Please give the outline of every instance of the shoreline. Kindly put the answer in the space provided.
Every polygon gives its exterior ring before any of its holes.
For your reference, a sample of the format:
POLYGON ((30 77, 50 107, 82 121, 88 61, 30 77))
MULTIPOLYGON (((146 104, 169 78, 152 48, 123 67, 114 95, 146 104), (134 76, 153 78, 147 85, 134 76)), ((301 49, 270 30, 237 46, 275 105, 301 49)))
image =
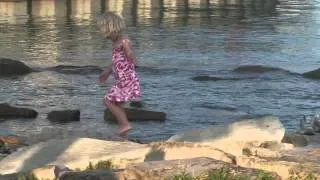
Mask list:
MULTIPOLYGON (((133 170, 139 167, 141 172, 147 177, 156 177, 156 175, 151 173, 157 169, 172 165, 173 169, 164 173, 160 173, 159 178, 181 172, 175 168, 175 160, 180 159, 180 163, 184 162, 186 166, 192 161, 200 166, 206 161, 217 161, 231 167, 235 165, 244 168, 249 172, 251 168, 258 170, 275 173, 274 176, 278 175, 283 179, 287 177, 295 176, 309 172, 320 177, 316 170, 320 170, 320 133, 310 136, 295 134, 291 134, 285 131, 282 125, 278 119, 274 117, 263 117, 262 119, 250 120, 244 120, 240 122, 236 122, 225 126, 230 131, 228 136, 221 128, 211 128, 185 131, 175 135, 166 141, 153 142, 145 144, 140 144, 132 141, 111 139, 107 140, 100 140, 92 138, 75 138, 68 137, 64 139, 53 139, 23 147, 22 149, 13 153, 0 161, 0 173, 10 174, 19 169, 18 164, 23 162, 24 172, 32 172, 37 176, 44 172, 52 171, 52 165, 55 169, 64 166, 69 170, 63 171, 68 174, 79 175, 89 173, 87 172, 78 172, 86 169, 90 162, 94 164, 100 161, 111 161, 116 168, 112 174, 118 177, 123 176, 133 176, 133 170), (293 169, 304 167, 300 164, 304 164, 309 168, 294 172, 299 174, 290 174, 293 169), (37 153, 32 155, 32 160, 27 160, 31 157, 26 156, 33 149, 39 149, 37 153), (244 134, 254 133, 256 137, 249 137, 244 134), (122 169, 126 169, 117 175, 117 169, 122 169), (5 167, 16 167, 8 171, 5 167), (264 130, 258 127, 267 126, 264 130), (152 169, 153 163, 158 164, 152 169), (205 157, 210 159, 201 159, 201 157, 205 157), (48 165, 51 166, 48 171, 48 165), (239 139, 240 133, 242 138, 239 139), (310 168, 310 164, 314 165, 310 168)), ((210 169, 202 167, 196 171, 200 174, 210 169)), ((99 174, 90 174, 94 176, 99 176, 99 174)))

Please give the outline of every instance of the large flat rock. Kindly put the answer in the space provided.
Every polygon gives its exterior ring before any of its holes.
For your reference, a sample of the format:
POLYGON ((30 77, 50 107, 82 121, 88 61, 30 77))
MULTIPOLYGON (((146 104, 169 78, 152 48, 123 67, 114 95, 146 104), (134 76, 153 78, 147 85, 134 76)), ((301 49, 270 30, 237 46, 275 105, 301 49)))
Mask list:
POLYGON ((285 132, 283 125, 277 117, 268 116, 258 119, 250 119, 238 121, 227 125, 214 126, 203 129, 195 129, 183 132, 175 135, 168 139, 169 142, 194 142, 208 145, 216 147, 223 150, 223 151, 237 155, 241 155, 243 147, 251 142, 255 142, 256 144, 263 143, 267 141, 272 141, 280 143, 284 136, 285 132))
POLYGON ((72 169, 77 169, 84 170, 89 164, 89 162, 95 163, 101 160, 108 160, 112 159, 119 167, 124 166, 129 163, 136 162, 143 162, 146 154, 150 151, 150 146, 129 142, 106 141, 86 138, 70 138, 72 139, 56 140, 51 140, 46 142, 42 142, 19 150, 8 156, 1 161, 0 162, 0 174, 7 174, 19 172, 26 172, 36 168, 42 167, 48 165, 55 165, 66 166, 72 169))
MULTIPOLYGON (((220 172, 223 170, 226 172, 231 172, 236 175, 250 179, 256 179, 260 171, 256 169, 244 168, 231 164, 209 158, 201 157, 199 158, 192 158, 180 160, 156 161, 144 163, 135 164, 130 166, 124 170, 121 175, 129 179, 134 179, 147 180, 151 179, 158 180, 172 179, 175 175, 187 174, 193 177, 197 177, 204 176, 209 172, 220 172)), ((270 173, 274 180, 280 179, 280 177, 275 173, 270 173)), ((267 171, 263 173, 268 173, 267 171)))
MULTIPOLYGON (((125 180, 129 179, 140 180, 164 180, 171 179, 175 176, 186 174, 193 177, 204 177, 209 171, 218 173, 223 170, 226 172, 231 172, 236 175, 240 176, 244 178, 252 179, 256 179, 260 171, 255 169, 244 168, 223 162, 208 158, 201 157, 199 158, 191 158, 189 159, 177 160, 157 161, 141 163, 130 166, 123 170, 111 172, 67 172, 62 175, 60 179, 63 180, 86 180, 90 179, 99 180, 112 179, 125 180)), ((271 177, 275 180, 280 179, 280 177, 274 173, 270 173, 270 177, 271 177)))
POLYGON ((196 144, 162 142, 143 145, 131 142, 124 142, 108 141, 86 138, 70 138, 72 139, 56 140, 52 140, 32 145, 32 146, 23 148, 13 153, 0 161, 0 174, 7 174, 19 172, 26 172, 36 168, 38 168, 49 165, 65 166, 73 170, 79 169, 82 170, 86 169, 90 162, 95 163, 102 160, 104 161, 109 160, 118 168, 124 168, 131 164, 140 163, 142 162, 191 158, 204 157, 208 157, 230 163, 234 163, 234 156, 231 155, 214 148, 196 144))

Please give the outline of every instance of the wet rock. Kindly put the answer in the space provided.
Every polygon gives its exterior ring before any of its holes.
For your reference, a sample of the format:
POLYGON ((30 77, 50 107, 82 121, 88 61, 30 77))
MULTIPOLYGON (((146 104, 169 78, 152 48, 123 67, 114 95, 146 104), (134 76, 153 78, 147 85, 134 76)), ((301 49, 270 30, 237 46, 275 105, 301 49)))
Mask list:
POLYGON ((98 74, 102 72, 103 71, 100 67, 96 66, 77 66, 63 65, 59 65, 48 69, 50 70, 65 74, 79 74, 83 75, 90 74, 98 74))
MULTIPOLYGON (((125 111, 127 115, 129 121, 165 121, 166 118, 166 114, 162 112, 148 111, 147 110, 133 109, 125 108, 125 111)), ((104 117, 105 120, 112 121, 116 121, 116 119, 114 116, 109 110, 105 110, 104 117)))
POLYGON ((38 112, 34 110, 27 108, 21 108, 10 106, 9 104, 3 103, 5 104, 0 104, 0 118, 32 118, 36 118, 38 114, 38 112))
POLYGON ((311 136, 315 135, 315 133, 313 129, 311 128, 306 128, 301 130, 300 129, 299 134, 304 135, 311 136))
POLYGON ((224 79, 219 77, 205 76, 195 76, 197 77, 193 77, 192 80, 197 81, 215 81, 226 80, 224 79))
MULTIPOLYGON (((1 175, 0 176, 0 180, 20 180, 19 177, 20 176, 21 177, 24 175, 20 174, 20 175, 16 173, 13 174, 1 175)), ((21 180, 23 180, 22 178, 21 180)))
POLYGON ((295 145, 293 146, 295 147, 300 147, 307 146, 308 144, 308 140, 302 135, 294 133, 286 133, 283 138, 282 141, 283 143, 287 143, 295 145))
POLYGON ((61 111, 53 111, 48 114, 47 119, 51 120, 49 121, 60 122, 65 122, 80 121, 80 110, 65 110, 61 111))
POLYGON ((0 154, 4 155, 11 154, 11 150, 6 146, 4 146, 0 148, 0 154))
POLYGON ((288 71, 280 68, 272 67, 271 67, 260 65, 243 65, 245 66, 241 66, 234 69, 233 71, 239 73, 263 73, 275 71, 285 71, 283 72, 288 71))
POLYGON ((25 144, 23 140, 17 136, 0 136, 0 147, 3 142, 3 144, 18 145, 23 145, 25 144))
POLYGON ((33 70, 29 67, 27 66, 23 63, 19 61, 5 58, 0 58, 0 77, 6 77, 10 76, 23 75, 33 72, 33 70))
POLYGON ((144 108, 145 106, 146 105, 142 102, 138 101, 136 102, 132 102, 130 103, 130 107, 137 108, 144 108))
POLYGON ((314 119, 312 126, 313 130, 318 133, 320 133, 320 119, 314 119))
POLYGON ((15 136, 0 136, 0 154, 6 155, 10 154, 18 149, 27 145, 22 138, 15 136))
POLYGON ((314 79, 320 79, 320 68, 318 69, 304 73, 302 75, 307 78, 314 79))

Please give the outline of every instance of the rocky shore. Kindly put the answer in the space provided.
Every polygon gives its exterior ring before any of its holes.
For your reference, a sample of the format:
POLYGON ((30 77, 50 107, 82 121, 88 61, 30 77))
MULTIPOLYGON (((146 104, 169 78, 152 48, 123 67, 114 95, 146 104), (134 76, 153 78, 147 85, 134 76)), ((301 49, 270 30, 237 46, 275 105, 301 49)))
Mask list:
POLYGON ((195 129, 177 134, 165 141, 142 144, 122 139, 105 140, 90 138, 81 138, 73 137, 54 139, 49 140, 27 146, 17 137, 1 138, 2 145, 21 145, 17 151, 13 150, 0 161, 0 179, 13 179, 19 176, 32 174, 38 179, 53 179, 57 178, 62 180, 101 179, 168 179, 194 177, 205 179, 212 176, 226 174, 230 177, 246 177, 250 179, 258 179, 262 177, 272 179, 320 179, 320 133, 310 136, 287 132, 277 117, 267 116, 259 119, 246 119, 222 126, 213 126, 206 129, 195 129))
MULTIPOLYGON (((0 137, 0 180, 33 179, 87 180, 106 179, 147 179, 217 179, 216 177, 227 179, 297 179, 315 180, 320 178, 320 133, 312 133, 308 135, 285 131, 283 125, 277 117, 268 116, 258 119, 245 119, 226 125, 212 126, 205 129, 194 129, 176 134, 166 141, 154 142, 144 144, 129 140, 116 137, 111 132, 109 136, 99 137, 95 135, 88 137, 67 131, 66 136, 57 136, 43 137, 41 141, 35 140, 30 137, 4 136, 0 137)), ((14 76, 19 76, 36 72, 21 62, 0 57, 0 77, 6 78, 14 76), (18 71, 10 71, 14 68, 18 71)), ((166 113, 146 110, 143 104, 136 103, 126 110, 131 121, 139 120, 146 121, 151 120, 160 122, 166 120, 166 113)), ((0 120, 7 120, 13 118, 36 118, 39 113, 35 110, 12 106, 3 102, 0 106, 0 120)), ((81 114, 79 110, 58 110, 48 113, 47 118, 51 121, 65 123, 75 121, 80 121, 81 114)), ((100 72, 101 68, 92 66, 88 67, 62 66, 46 69, 63 73, 83 73, 87 74, 100 72)), ((212 81, 221 80, 219 77, 194 77, 194 81, 212 81)), ((302 76, 318 78, 318 69, 302 76)), ((107 111, 105 111, 105 120, 114 122, 114 117, 107 111)), ((239 73, 246 72, 253 67, 242 67, 242 69, 235 69, 239 73)), ((275 69, 261 67, 259 71, 271 71, 275 69)))

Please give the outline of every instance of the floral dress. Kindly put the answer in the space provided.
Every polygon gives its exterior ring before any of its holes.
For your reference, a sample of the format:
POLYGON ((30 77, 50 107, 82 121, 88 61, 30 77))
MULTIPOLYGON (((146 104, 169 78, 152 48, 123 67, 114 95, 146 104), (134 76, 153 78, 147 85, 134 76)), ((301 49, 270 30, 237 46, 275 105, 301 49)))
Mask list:
POLYGON ((123 42, 126 41, 131 42, 128 40, 123 40, 118 47, 114 48, 113 49, 112 60, 113 66, 114 84, 105 96, 105 100, 108 100, 114 102, 122 103, 130 101, 139 101, 141 96, 140 91, 140 81, 135 69, 135 65, 131 59, 127 58, 124 51, 124 47, 123 42))

